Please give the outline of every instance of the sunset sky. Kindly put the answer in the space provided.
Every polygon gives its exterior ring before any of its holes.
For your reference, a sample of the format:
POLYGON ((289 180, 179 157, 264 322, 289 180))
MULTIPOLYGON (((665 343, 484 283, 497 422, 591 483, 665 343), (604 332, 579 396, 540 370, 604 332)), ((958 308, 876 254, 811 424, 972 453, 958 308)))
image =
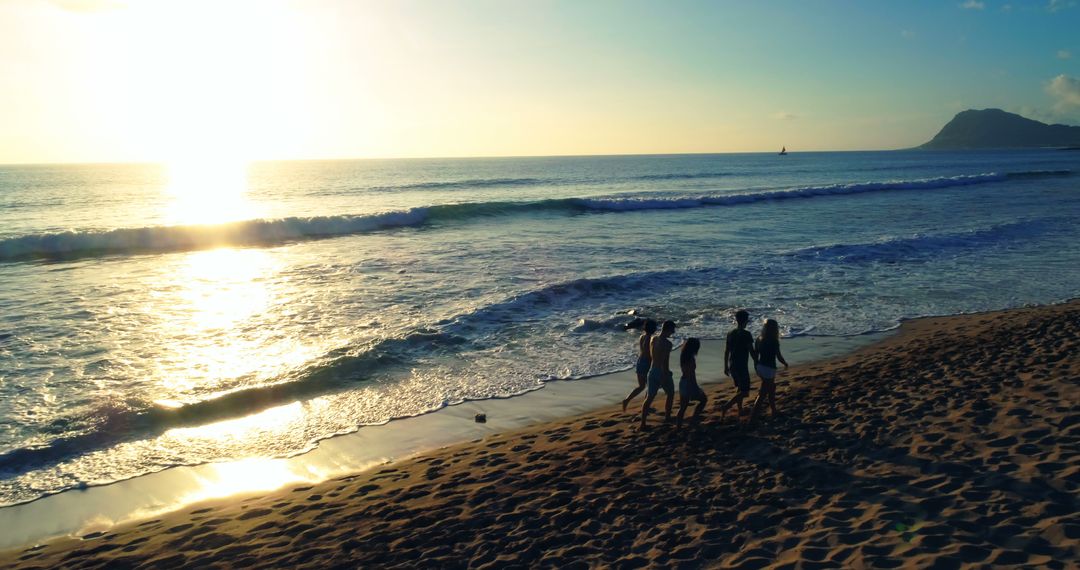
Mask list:
POLYGON ((998 107, 1041 120, 1080 124, 1080 10, 1075 0, 1045 2, 745 2, 433 1, 371 2, 347 1, 0 0, 0 163, 168 161, 224 156, 239 159, 540 155, 758 151, 906 148, 926 141, 959 110, 998 107))

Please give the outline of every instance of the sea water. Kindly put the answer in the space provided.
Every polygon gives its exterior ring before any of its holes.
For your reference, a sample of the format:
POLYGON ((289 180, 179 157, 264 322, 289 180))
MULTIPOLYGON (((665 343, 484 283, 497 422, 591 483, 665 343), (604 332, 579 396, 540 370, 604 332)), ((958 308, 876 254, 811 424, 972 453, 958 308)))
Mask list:
POLYGON ((507 397, 544 387, 547 381, 583 378, 631 366, 636 336, 619 326, 637 316, 675 320, 679 336, 722 337, 739 307, 751 311, 754 331, 764 317, 777 318, 785 335, 852 335, 895 328, 904 318, 999 309, 1073 298, 1080 290, 1080 153, 1054 150, 977 152, 881 152, 275 162, 251 164, 244 172, 208 168, 189 178, 157 165, 44 165, 0 167, 0 505, 23 502, 63 490, 117 481, 177 465, 300 454, 328 437, 470 400, 507 397))

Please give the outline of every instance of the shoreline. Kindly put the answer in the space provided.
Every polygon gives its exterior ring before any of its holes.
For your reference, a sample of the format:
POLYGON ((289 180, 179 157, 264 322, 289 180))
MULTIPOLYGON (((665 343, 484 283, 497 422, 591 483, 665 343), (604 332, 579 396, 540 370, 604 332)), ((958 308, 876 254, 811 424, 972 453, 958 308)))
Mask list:
MULTIPOLYGON (((620 402, 636 383, 632 369, 582 378, 547 382, 528 392, 507 397, 466 401, 417 415, 395 419, 317 441, 313 450, 283 458, 253 458, 185 466, 174 466, 132 478, 68 490, 0 508, 0 527, 13 530, 0 534, 0 549, 13 548, 64 536, 82 536, 173 512, 195 504, 231 497, 270 492, 291 484, 315 484, 339 477, 360 473, 382 465, 483 437, 576 416, 620 402), (473 417, 479 412, 487 415, 487 423, 476 423, 473 417)), ((898 328, 886 331, 839 337, 805 335, 785 340, 784 351, 790 361, 803 365, 847 354, 896 334, 898 328)), ((721 381, 723 341, 705 338, 699 357, 702 386, 721 381)), ((639 407, 645 396, 640 394, 634 401, 639 407)), ((627 334, 628 342, 637 336, 627 334)))
POLYGON ((1080 336, 1080 300, 1060 304, 905 321, 897 334, 833 359, 793 367, 780 383, 781 416, 744 431, 720 421, 713 405, 732 391, 726 383, 703 386, 711 398, 702 425, 681 432, 655 421, 649 433, 632 429, 633 416, 610 406, 528 427, 500 431, 490 424, 489 437, 428 452, 386 466, 314 484, 203 502, 159 517, 76 538, 56 538, 40 546, 0 552, 0 563, 26 567, 121 567, 142 564, 198 567, 247 564, 322 567, 369 565, 500 566, 516 563, 615 565, 725 565, 757 567, 801 561, 848 566, 928 565, 943 559, 947 566, 979 564, 1068 566, 1080 559, 1080 478, 1078 389, 1080 336))

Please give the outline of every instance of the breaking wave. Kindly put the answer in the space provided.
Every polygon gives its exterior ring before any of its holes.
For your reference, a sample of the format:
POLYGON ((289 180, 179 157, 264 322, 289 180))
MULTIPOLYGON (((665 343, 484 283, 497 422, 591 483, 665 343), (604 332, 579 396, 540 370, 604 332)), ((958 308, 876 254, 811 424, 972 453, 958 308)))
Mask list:
POLYGON ((846 244, 842 243, 811 247, 789 252, 788 255, 800 258, 849 263, 865 263, 876 262, 889 263, 926 258, 934 258, 950 251, 962 251, 992 246, 1002 243, 1010 243, 1042 234, 1049 229, 1056 220, 1044 219, 1003 224, 981 229, 950 233, 908 236, 866 243, 846 244))
MULTIPOLYGON (((641 272, 631 274, 582 279, 550 284, 412 331, 400 337, 383 339, 366 346, 343 347, 327 353, 317 360, 277 378, 274 382, 257 385, 241 385, 196 399, 163 403, 140 401, 110 401, 89 410, 68 414, 54 420, 43 432, 71 434, 33 445, 0 452, 0 477, 34 470, 97 449, 158 434, 172 428, 203 425, 247 415, 282 404, 348 389, 366 382, 379 381, 384 371, 397 365, 409 366, 418 360, 434 356, 454 354, 474 348, 472 338, 484 337, 479 332, 486 328, 502 328, 517 321, 539 318, 560 307, 587 306, 596 296, 635 290, 664 272, 641 272)), ((577 332, 620 332, 618 324, 630 320, 625 316, 615 316, 600 323, 581 320, 577 332)), ((684 275, 714 273, 718 268, 686 269, 684 275)))
MULTIPOLYGON (((921 179, 812 186, 787 189, 697 196, 661 197, 564 198, 535 201, 498 201, 436 205, 374 214, 284 218, 250 220, 214 225, 161 226, 89 231, 70 231, 20 236, 0 240, 0 261, 15 261, 29 259, 64 259, 90 256, 195 250, 226 246, 268 246, 300 240, 352 235, 399 228, 424 226, 434 223, 458 222, 488 217, 538 212, 561 212, 569 215, 593 212, 619 212, 735 206, 766 202, 861 194, 871 192, 936 189, 990 183, 1015 178, 1071 175, 1070 170, 990 173, 921 179)), ((523 183, 532 179, 508 179, 497 181, 502 185, 514 180, 523 183)))

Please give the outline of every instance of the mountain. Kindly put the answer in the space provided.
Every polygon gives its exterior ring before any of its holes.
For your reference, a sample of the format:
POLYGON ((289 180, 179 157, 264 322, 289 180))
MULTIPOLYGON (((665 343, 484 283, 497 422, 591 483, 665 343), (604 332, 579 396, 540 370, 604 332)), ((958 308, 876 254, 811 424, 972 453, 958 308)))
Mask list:
POLYGON ((922 149, 954 149, 1080 146, 1080 126, 1068 126, 1060 124, 1050 125, 997 109, 985 109, 983 110, 968 110, 958 113, 933 139, 917 148, 922 149))

